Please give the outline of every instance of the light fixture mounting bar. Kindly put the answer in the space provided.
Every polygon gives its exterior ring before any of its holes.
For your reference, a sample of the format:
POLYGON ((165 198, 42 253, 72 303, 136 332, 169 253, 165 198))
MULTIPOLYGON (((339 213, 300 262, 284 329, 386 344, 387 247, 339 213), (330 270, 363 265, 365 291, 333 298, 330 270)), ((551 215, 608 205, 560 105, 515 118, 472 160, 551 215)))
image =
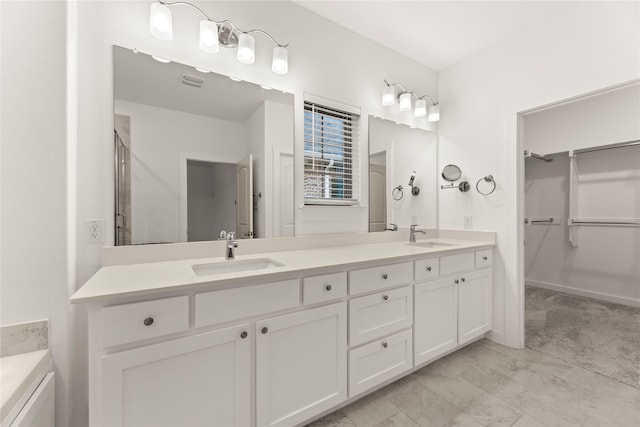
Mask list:
MULTIPOLYGON (((199 12, 205 19, 214 23, 219 26, 230 25, 234 33, 246 34, 258 33, 266 37, 276 46, 284 48, 288 47, 289 43, 283 44, 276 41, 268 32, 259 29, 243 30, 230 20, 226 20, 217 21, 211 18, 201 9, 195 5, 187 2, 167 2, 160 0, 155 0, 160 4, 168 7, 181 6, 187 6, 199 12)), ((223 46, 235 47, 235 45, 228 45, 223 43, 223 46)), ((237 34, 235 34, 235 38, 237 41, 237 34)))

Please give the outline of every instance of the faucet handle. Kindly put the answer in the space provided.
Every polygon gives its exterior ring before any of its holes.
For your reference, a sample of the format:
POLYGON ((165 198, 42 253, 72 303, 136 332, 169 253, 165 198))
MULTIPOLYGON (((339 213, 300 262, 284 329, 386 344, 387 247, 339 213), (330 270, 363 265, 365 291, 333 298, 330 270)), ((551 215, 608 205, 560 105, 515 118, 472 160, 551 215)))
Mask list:
POLYGON ((411 226, 410 224, 410 228, 412 231, 416 231, 415 230, 418 225, 419 224, 412 224, 411 226))
POLYGON ((228 241, 229 240, 235 240, 235 232, 228 232, 226 237, 228 241))

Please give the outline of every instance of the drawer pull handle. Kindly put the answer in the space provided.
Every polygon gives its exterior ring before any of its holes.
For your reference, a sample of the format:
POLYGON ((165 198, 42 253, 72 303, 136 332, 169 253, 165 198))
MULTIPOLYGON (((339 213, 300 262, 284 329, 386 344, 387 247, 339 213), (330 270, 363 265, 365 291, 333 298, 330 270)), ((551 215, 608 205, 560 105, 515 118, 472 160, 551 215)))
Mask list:
POLYGON ((426 271, 430 272, 432 269, 432 267, 428 266, 427 268, 426 266, 426 271))
POLYGON ((325 287, 325 288, 327 291, 331 291, 332 290, 332 286, 331 284, 327 284, 325 287))
POLYGON ((383 348, 387 348, 388 347, 388 343, 387 342, 383 342, 382 345, 383 348))
POLYGON ((145 326, 149 326, 153 325, 154 321, 154 318, 152 317, 146 317, 143 322, 145 326))
POLYGON ((458 284, 459 282, 458 278, 457 280, 456 278, 454 281, 455 284, 458 284))
POLYGON ((241 338, 243 339, 247 338, 248 334, 246 331, 243 331, 240 335, 241 338))
POLYGON ((389 296, 387 295, 383 295, 383 300, 387 301, 389 298, 389 296))
POLYGON ((488 257, 487 256, 483 256, 483 260, 487 261, 488 259, 488 257))
POLYGON ((383 274, 382 275, 382 279, 384 280, 388 279, 388 275, 385 273, 383 274))
POLYGON ((461 281, 464 282, 467 280, 463 277, 462 279, 461 277, 461 281))
POLYGON ((262 334, 266 334, 268 332, 268 328, 267 327, 263 327, 261 330, 262 334))

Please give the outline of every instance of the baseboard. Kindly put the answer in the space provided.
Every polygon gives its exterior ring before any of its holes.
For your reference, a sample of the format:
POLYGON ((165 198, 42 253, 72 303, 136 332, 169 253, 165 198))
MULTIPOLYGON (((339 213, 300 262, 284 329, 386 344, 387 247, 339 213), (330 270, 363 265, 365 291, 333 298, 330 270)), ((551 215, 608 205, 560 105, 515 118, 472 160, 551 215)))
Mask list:
POLYGON ((603 293, 565 286, 551 283, 532 280, 526 280, 525 282, 526 286, 530 286, 575 295, 587 297, 604 301, 635 307, 640 307, 640 300, 603 293))

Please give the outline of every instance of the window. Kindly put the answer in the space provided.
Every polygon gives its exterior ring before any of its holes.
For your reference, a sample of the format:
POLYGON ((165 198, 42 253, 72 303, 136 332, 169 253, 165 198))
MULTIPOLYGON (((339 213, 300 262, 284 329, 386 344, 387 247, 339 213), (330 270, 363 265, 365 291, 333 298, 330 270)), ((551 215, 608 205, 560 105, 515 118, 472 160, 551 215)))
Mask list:
POLYGON ((354 186, 354 170, 358 159, 353 154, 357 152, 359 119, 359 114, 329 107, 305 100, 304 107, 304 192, 305 204, 326 205, 353 205, 357 203, 357 192, 354 186))

